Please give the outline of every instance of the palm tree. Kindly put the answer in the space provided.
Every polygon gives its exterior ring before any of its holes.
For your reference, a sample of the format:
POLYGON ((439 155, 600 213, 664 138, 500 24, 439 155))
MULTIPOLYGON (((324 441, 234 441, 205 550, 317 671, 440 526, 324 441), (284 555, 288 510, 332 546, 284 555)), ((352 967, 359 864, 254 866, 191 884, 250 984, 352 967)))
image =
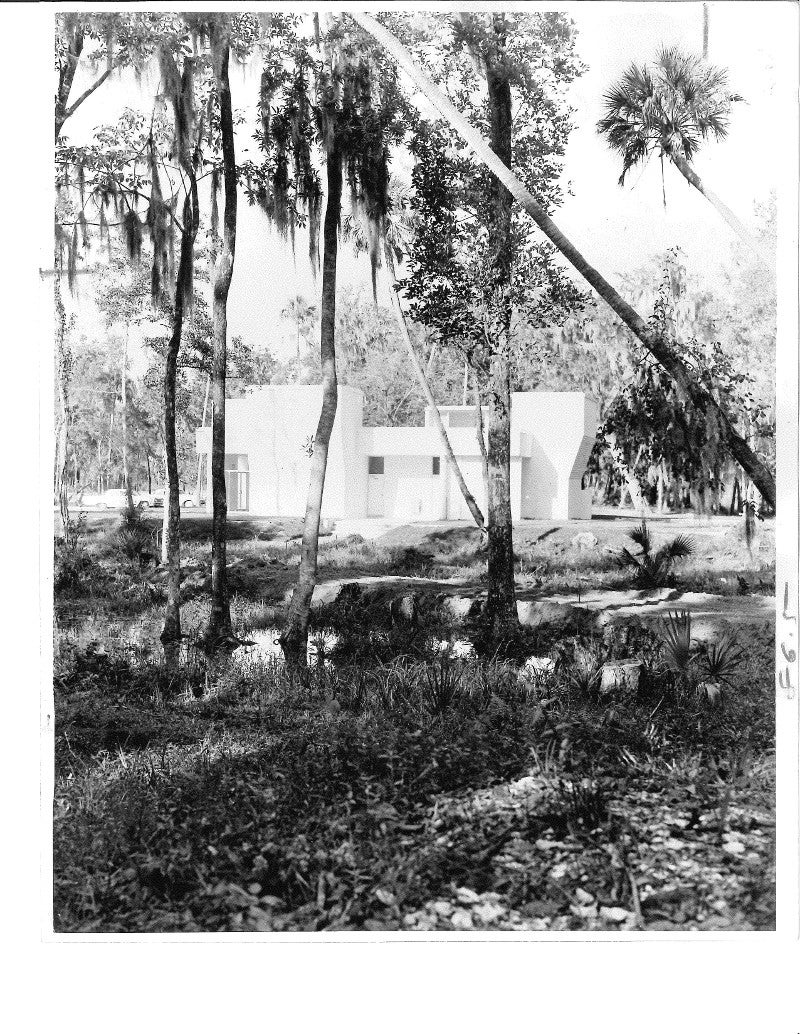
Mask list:
POLYGON ((316 320, 317 310, 316 305, 310 302, 302 295, 296 294, 284 308, 280 314, 282 318, 290 322, 294 323, 296 331, 296 359, 299 370, 301 360, 301 352, 300 343, 301 337, 305 338, 316 320))
POLYGON ((578 272, 596 291, 674 380, 678 388, 699 409, 716 419, 722 439, 726 441, 732 455, 751 478, 768 504, 774 508, 776 498, 774 476, 737 431, 730 416, 713 396, 692 374, 670 343, 653 330, 597 269, 592 266, 559 228, 511 169, 497 156, 479 132, 464 117, 413 58, 396 37, 371 15, 350 11, 349 15, 373 35, 410 77, 416 87, 460 136, 479 160, 491 170, 536 223, 545 235, 578 272))
POLYGON ((741 98, 730 92, 726 71, 708 64, 698 57, 671 47, 662 49, 651 67, 633 64, 605 95, 605 115, 598 123, 598 131, 606 137, 610 146, 622 156, 622 171, 618 182, 622 185, 629 171, 655 153, 662 159, 668 158, 689 183, 711 203, 727 223, 771 270, 773 261, 763 246, 709 187, 702 182, 692 163, 702 143, 708 139, 723 140, 727 137, 729 112, 732 104, 741 98))
MULTIPOLYGON (((478 528, 483 531, 485 527, 484 517, 466 483, 456 458, 427 377, 414 348, 410 335, 406 318, 400 299, 395 263, 395 255, 399 258, 407 247, 409 234, 412 228, 407 212, 405 191, 396 179, 391 179, 390 186, 391 207, 384 221, 382 240, 383 269, 385 270, 395 319, 411 365, 430 410, 445 453, 467 506, 478 528)), ((361 222, 351 213, 345 218, 343 226, 344 237, 352 241, 357 252, 368 250, 369 245, 361 222)), ((482 431, 478 434, 483 445, 482 431)))

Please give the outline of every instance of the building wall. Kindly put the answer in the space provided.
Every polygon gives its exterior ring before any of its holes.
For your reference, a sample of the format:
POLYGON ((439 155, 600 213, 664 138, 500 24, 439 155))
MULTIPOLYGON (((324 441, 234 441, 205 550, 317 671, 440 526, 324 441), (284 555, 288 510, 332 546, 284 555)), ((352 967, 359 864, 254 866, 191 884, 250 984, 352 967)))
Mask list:
MULTIPOLYGON (((362 392, 340 385, 337 413, 330 445, 322 514, 327 518, 379 515, 399 521, 454 519, 467 520, 471 517, 452 471, 443 455, 439 438, 427 413, 425 428, 364 428, 362 392), (384 474, 368 476, 368 456, 383 456, 384 474), (440 456, 440 475, 432 475, 432 457, 440 456)), ((513 519, 530 518, 554 519, 591 517, 591 492, 579 487, 595 437, 599 414, 597 403, 582 393, 538 392, 513 394, 511 437, 511 503, 513 519)), ((243 398, 228 400, 226 408, 226 453, 247 456, 250 480, 249 494, 250 512, 266 515, 301 516, 305 511, 311 462, 304 447, 316 430, 321 404, 320 385, 276 385, 259 388, 243 398)), ((447 427, 453 415, 462 426, 452 428, 449 437, 466 482, 485 516, 487 511, 482 462, 473 427, 465 426, 467 414, 461 407, 444 407, 441 414, 447 427)), ((198 452, 210 452, 210 427, 197 433, 198 452)))
POLYGON ((385 456, 384 515, 397 520, 410 521, 432 521, 445 519, 446 514, 446 487, 445 464, 440 460, 440 475, 432 475, 432 455, 420 456, 385 456))
POLYGON ((516 430, 529 439, 529 460, 521 466, 521 514, 522 518, 557 519, 589 519, 591 515, 591 491, 581 489, 581 480, 593 446, 599 420, 599 406, 595 400, 581 392, 534 392, 512 394, 512 438, 516 430))
MULTIPOLYGON (((319 385, 272 385, 260 388, 242 398, 226 400, 226 454, 245 454, 248 458, 250 477, 250 512, 267 515, 301 516, 305 511, 311 462, 305 447, 317 428, 323 391, 319 385)), ((327 518, 359 516, 364 512, 366 499, 366 461, 358 452, 357 437, 362 421, 363 397, 359 391, 340 385, 337 413, 330 443, 322 515, 327 518)), ((203 451, 210 450, 210 428, 198 432, 198 446, 203 451)))
MULTIPOLYGON (((457 456, 458 464, 467 486, 485 518, 487 513, 486 496, 481 457, 457 456)), ((472 520, 472 518, 455 475, 450 465, 448 466, 447 520, 472 520)))

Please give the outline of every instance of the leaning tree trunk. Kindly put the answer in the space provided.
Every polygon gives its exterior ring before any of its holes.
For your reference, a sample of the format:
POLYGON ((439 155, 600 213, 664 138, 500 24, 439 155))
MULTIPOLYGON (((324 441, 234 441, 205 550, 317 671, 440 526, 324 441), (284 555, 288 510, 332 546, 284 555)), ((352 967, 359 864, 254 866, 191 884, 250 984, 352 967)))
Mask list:
POLYGON ((322 406, 314 439, 298 576, 280 642, 289 664, 303 669, 307 661, 307 645, 310 608, 317 574, 318 540, 328 452, 338 401, 335 343, 336 289, 338 242, 342 187, 342 161, 338 146, 335 142, 327 152, 327 197, 323 231, 323 262, 320 343, 322 375, 322 406))
POLYGON ((486 445, 483 415, 479 384, 476 375, 474 384, 476 419, 476 435, 480 453, 485 496, 488 500, 488 482, 489 478, 488 467, 488 459, 486 445))
POLYGON ((384 258, 390 281, 389 290, 396 319, 411 364, 428 405, 450 468, 454 475, 466 504, 478 528, 484 530, 484 517, 466 483, 454 453, 426 374, 417 356, 411 340, 405 315, 396 288, 397 280, 392 251, 388 243, 384 242, 384 258))
POLYGON ((234 267, 237 221, 236 169, 232 107, 229 74, 229 38, 226 30, 215 29, 213 41, 215 78, 219 104, 224 186, 223 241, 215 268, 213 296, 212 432, 211 483, 213 509, 212 528, 212 606, 205 637, 207 649, 211 652, 233 640, 226 572, 226 537, 227 509, 225 475, 225 406, 227 351, 227 302, 234 267))
POLYGON ((193 169, 189 169, 191 187, 184 200, 180 255, 176 284, 172 329, 167 351, 164 381, 164 427, 167 492, 165 502, 165 521, 163 531, 163 555, 167 571, 166 586, 167 598, 164 627, 161 636, 166 651, 173 650, 181 637, 180 614, 180 590, 181 576, 180 553, 180 500, 176 434, 176 396, 177 366, 187 302, 191 295, 192 255, 199 226, 199 209, 196 180, 193 169))
MULTIPOLYGON (((510 488, 511 377, 510 342, 511 307, 507 301, 512 275, 513 250, 512 231, 512 196, 498 179, 492 179, 493 213, 489 230, 492 253, 494 286, 500 301, 494 324, 497 328, 489 367, 487 464, 488 482, 487 510, 488 516, 487 623, 492 636, 499 639, 518 627, 514 579, 513 535, 510 488)), ((504 35, 502 53, 486 60, 486 78, 488 90, 492 150, 509 167, 512 160, 512 103, 509 79, 501 63, 504 52, 504 35)))
POLYGON ((763 246, 714 192, 703 183, 693 167, 681 154, 669 152, 669 156, 674 165, 687 181, 693 187, 706 198, 745 244, 753 251, 768 270, 774 271, 774 259, 763 246))
POLYGON ((733 457, 753 480, 770 506, 775 507, 775 482, 772 474, 736 430, 728 413, 696 379, 673 349, 619 294, 616 290, 583 256, 560 230, 515 174, 491 149, 478 131, 468 122, 392 34, 371 15, 350 11, 349 15, 380 42, 384 48, 411 77, 416 87, 458 133, 473 152, 505 185, 518 203, 522 205, 545 235, 642 343, 672 378, 681 393, 708 419, 715 419, 733 457))

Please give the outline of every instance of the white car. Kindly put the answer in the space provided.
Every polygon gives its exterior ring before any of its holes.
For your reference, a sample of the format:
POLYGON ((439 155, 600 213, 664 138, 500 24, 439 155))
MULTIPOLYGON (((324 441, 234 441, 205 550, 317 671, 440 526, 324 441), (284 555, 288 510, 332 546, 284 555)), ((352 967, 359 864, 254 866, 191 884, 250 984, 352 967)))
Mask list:
POLYGON ((116 489, 109 489, 104 492, 100 498, 99 507, 105 509, 127 509, 128 501, 127 491, 123 488, 116 489))
MULTIPOLYGON (((194 493, 186 492, 179 492, 179 504, 181 508, 192 508, 196 506, 196 502, 194 493)), ((165 502, 166 494, 165 489, 157 489, 152 495, 152 500, 151 505, 155 507, 163 508, 165 502)))

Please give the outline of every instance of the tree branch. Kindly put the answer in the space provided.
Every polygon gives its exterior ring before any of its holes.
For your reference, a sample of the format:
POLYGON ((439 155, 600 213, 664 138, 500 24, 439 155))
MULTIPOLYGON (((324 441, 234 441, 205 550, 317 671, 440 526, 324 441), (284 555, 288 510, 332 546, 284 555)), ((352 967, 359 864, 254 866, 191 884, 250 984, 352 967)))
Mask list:
POLYGON ((112 72, 119 65, 115 64, 111 68, 107 68, 98 79, 77 98, 75 102, 66 109, 62 121, 62 125, 68 118, 72 116, 81 104, 110 76, 112 72))

